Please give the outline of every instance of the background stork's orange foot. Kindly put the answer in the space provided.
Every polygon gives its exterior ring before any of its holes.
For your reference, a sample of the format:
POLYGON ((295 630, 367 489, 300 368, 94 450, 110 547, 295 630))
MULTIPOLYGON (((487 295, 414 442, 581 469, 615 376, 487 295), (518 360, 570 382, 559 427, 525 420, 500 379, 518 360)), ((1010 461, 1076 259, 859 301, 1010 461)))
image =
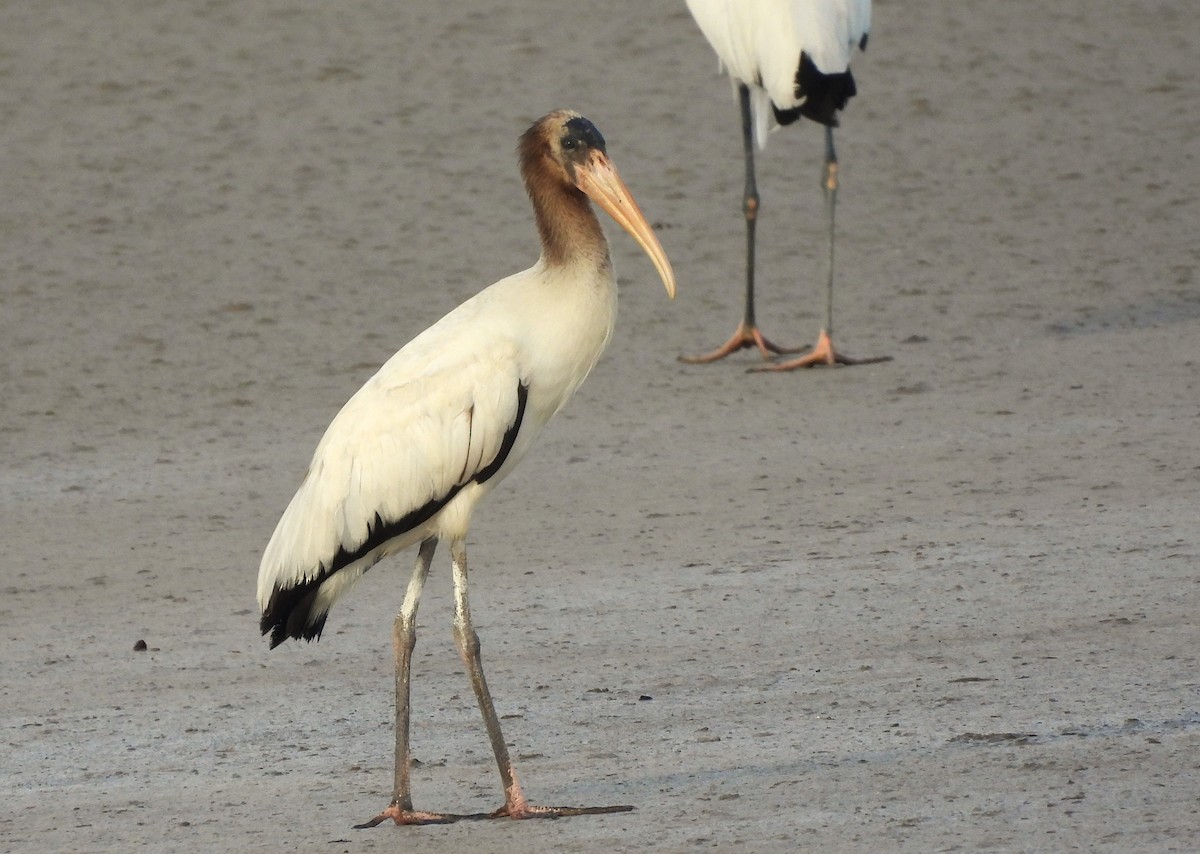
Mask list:
POLYGON ((770 360, 774 355, 802 352, 803 348, 786 348, 775 344, 765 337, 756 325, 743 320, 729 339, 722 345, 709 353, 693 356, 679 356, 678 361, 689 364, 701 364, 713 362, 746 348, 757 347, 765 360, 770 360))
POLYGON ((850 365, 870 364, 891 361, 891 356, 864 358, 851 358, 840 353, 835 349, 827 332, 822 329, 817 343, 812 350, 799 358, 748 369, 749 372, 780 372, 817 366, 850 365))
POLYGON ((390 819, 398 825, 450 824, 471 816, 429 812, 407 809, 403 809, 393 803, 381 813, 368 821, 353 826, 357 829, 372 828, 390 819))

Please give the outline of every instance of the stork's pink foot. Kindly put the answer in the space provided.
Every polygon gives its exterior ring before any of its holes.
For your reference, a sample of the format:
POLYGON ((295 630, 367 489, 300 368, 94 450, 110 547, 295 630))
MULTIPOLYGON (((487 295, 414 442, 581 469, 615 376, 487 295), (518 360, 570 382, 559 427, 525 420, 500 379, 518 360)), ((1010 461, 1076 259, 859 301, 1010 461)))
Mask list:
POLYGON ((471 816, 427 812, 402 808, 395 804, 391 804, 381 813, 368 821, 354 826, 357 830, 374 827, 390 819, 397 825, 449 824, 471 816))
POLYGON ((514 819, 543 818, 557 818, 575 816, 628 812, 634 810, 634 805, 618 805, 594 807, 554 807, 522 804, 520 808, 514 808, 507 805, 488 815, 489 818, 508 817, 514 819))
POLYGON ((516 778, 515 770, 509 765, 508 772, 510 783, 506 788, 506 802, 504 806, 489 814, 489 818, 507 817, 515 820, 533 818, 556 818, 582 815, 601 814, 632 811, 634 807, 630 805, 621 805, 598 807, 552 807, 535 805, 528 803, 516 778))
POLYGON ((832 344, 831 338, 825 330, 821 330, 817 343, 811 351, 798 358, 782 362, 750 368, 749 372, 780 372, 817 366, 850 365, 878 363, 892 360, 890 356, 857 359, 846 356, 838 352, 832 344))
POLYGON ((394 804, 369 821, 353 826, 357 829, 371 828, 390 820, 399 825, 447 824, 465 820, 469 821, 502 818, 518 820, 537 818, 558 818, 576 816, 628 812, 636 809, 631 805, 618 805, 594 807, 553 807, 533 805, 523 802, 518 806, 507 805, 489 813, 460 814, 438 813, 402 809, 394 804))

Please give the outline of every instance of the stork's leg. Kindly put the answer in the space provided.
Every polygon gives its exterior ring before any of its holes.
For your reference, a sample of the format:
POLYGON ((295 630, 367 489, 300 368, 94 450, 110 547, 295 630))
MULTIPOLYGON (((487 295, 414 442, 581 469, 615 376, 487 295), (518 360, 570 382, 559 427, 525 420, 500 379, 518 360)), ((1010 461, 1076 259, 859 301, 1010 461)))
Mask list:
POLYGON ((738 89, 743 133, 745 169, 745 184, 743 210, 746 223, 747 248, 746 259, 746 292, 743 318, 732 336, 722 345, 709 353, 693 356, 680 356, 679 360, 684 363, 697 364, 712 362, 745 348, 757 347, 765 359, 771 359, 774 354, 799 352, 804 348, 781 348, 764 337, 756 324, 754 301, 755 267, 755 230, 759 201, 755 178, 753 124, 749 87, 739 83, 738 89))
POLYGON ((772 371, 786 371, 820 365, 844 364, 849 365, 888 361, 891 357, 856 359, 845 356, 837 352, 832 343, 835 230, 835 210, 838 185, 838 161, 834 145, 833 128, 828 125, 825 129, 826 153, 823 169, 822 178, 828 227, 828 254, 826 306, 826 321, 818 336, 818 342, 811 351, 795 359, 750 369, 755 372, 772 371))
POLYGON ((465 545, 460 539, 451 542, 455 601, 454 636, 474 689, 495 757, 505 794, 505 805, 488 816, 521 819, 535 817, 555 817, 629 811, 634 807, 624 805, 601 807, 549 807, 532 805, 527 802, 516 775, 486 681, 481 660, 479 639, 472 625, 467 588, 468 577, 465 545))
POLYGON ((393 644, 395 660, 395 748, 394 793, 390 804, 383 812, 367 822, 356 826, 360 828, 373 827, 391 818, 396 824, 450 823, 457 820, 458 816, 413 810, 410 781, 410 702, 411 662, 416 639, 416 616, 421 594, 437 544, 436 538, 429 538, 421 543, 415 568, 407 589, 405 599, 393 625, 393 644))

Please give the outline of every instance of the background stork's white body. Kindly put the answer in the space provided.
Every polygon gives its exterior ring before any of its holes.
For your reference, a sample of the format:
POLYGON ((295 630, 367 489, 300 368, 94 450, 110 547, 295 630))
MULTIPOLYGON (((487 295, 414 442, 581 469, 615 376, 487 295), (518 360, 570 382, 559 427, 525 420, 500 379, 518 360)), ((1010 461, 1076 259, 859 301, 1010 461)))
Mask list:
POLYGON ((860 45, 870 26, 870 0, 686 0, 689 10, 735 85, 740 82, 750 87, 755 125, 755 137, 760 147, 765 145, 773 105, 782 110, 798 107, 805 98, 796 94, 796 74, 801 53, 807 53, 822 74, 836 74, 848 71, 852 54, 860 45))
POLYGON ((618 292, 609 267, 593 273, 584 285, 577 278, 590 272, 549 268, 540 261, 534 267, 497 282, 450 312, 392 356, 341 409, 319 442, 304 480, 282 516, 262 557, 257 589, 259 606, 265 610, 275 588, 315 579, 340 550, 350 554, 368 540, 368 525, 397 520, 458 488, 456 495, 425 522, 369 551, 329 577, 318 589, 311 612, 320 617, 374 563, 434 535, 448 540, 464 538, 473 507, 523 457, 547 421, 565 404, 596 363, 613 332, 618 292), (518 391, 523 385, 529 392, 517 434, 499 470, 481 483, 475 479, 497 456, 518 415, 518 391))
POLYGON ((887 359, 851 359, 835 351, 832 341, 835 228, 834 224, 838 174, 833 128, 839 123, 838 115, 857 91, 849 61, 856 49, 865 48, 870 21, 870 0, 686 0, 691 13, 731 79, 741 110, 745 172, 744 213, 747 238, 746 286, 743 316, 732 336, 714 351, 679 359, 688 364, 713 362, 745 348, 756 347, 767 361, 782 353, 800 353, 803 348, 782 347, 765 338, 755 318, 755 229, 760 207, 754 168, 754 148, 763 148, 772 117, 780 124, 790 124, 803 116, 824 126, 826 146, 821 182, 825 195, 828 226, 826 296, 826 321, 811 352, 794 359, 752 369, 782 371, 817 365, 854 364, 887 359))

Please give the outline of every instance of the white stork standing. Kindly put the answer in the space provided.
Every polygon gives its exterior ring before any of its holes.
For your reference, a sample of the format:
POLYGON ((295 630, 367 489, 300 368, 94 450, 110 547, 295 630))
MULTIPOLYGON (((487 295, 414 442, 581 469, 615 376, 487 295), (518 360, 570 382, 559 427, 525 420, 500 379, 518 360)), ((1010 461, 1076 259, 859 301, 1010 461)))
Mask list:
POLYGON ((388 808, 362 827, 392 819, 398 824, 445 823, 467 816, 413 810, 409 777, 409 683, 419 600, 438 541, 449 541, 455 599, 454 635, 480 705, 503 785, 506 805, 490 815, 518 818, 618 811, 632 807, 539 807, 527 803, 515 774, 485 680, 468 602, 465 539, 475 505, 524 457, 544 425, 565 404, 596 363, 614 330, 617 290, 607 242, 588 198, 600 206, 640 244, 654 263, 670 296, 675 292, 674 274, 662 247, 606 153, 604 138, 591 122, 574 112, 556 111, 539 120, 520 138, 519 159, 541 241, 541 255, 535 266, 497 282, 453 310, 402 348, 344 405, 321 439, 302 483, 280 519, 261 561, 257 589, 262 631, 275 647, 289 638, 319 639, 330 608, 368 569, 385 557, 419 543, 416 565, 393 628, 396 704, 394 795, 388 808))
POLYGON ((779 124, 788 125, 803 116, 826 126, 823 180, 828 223, 828 282, 826 322, 813 349, 802 357, 757 369, 780 371, 822 364, 855 364, 882 359, 851 359, 836 352, 832 343, 834 211, 838 181, 833 129, 838 123, 838 113, 857 91, 849 65, 854 48, 865 48, 870 18, 870 0, 686 0, 691 13, 735 85, 741 109, 745 159, 745 189, 743 209, 747 230, 746 296, 743 319, 728 342, 704 355, 679 357, 686 363, 707 363, 756 345, 766 360, 778 353, 797 353, 806 348, 781 348, 764 337, 756 324, 754 305, 755 252, 755 225, 759 207, 754 170, 754 146, 764 147, 771 113, 779 124))

